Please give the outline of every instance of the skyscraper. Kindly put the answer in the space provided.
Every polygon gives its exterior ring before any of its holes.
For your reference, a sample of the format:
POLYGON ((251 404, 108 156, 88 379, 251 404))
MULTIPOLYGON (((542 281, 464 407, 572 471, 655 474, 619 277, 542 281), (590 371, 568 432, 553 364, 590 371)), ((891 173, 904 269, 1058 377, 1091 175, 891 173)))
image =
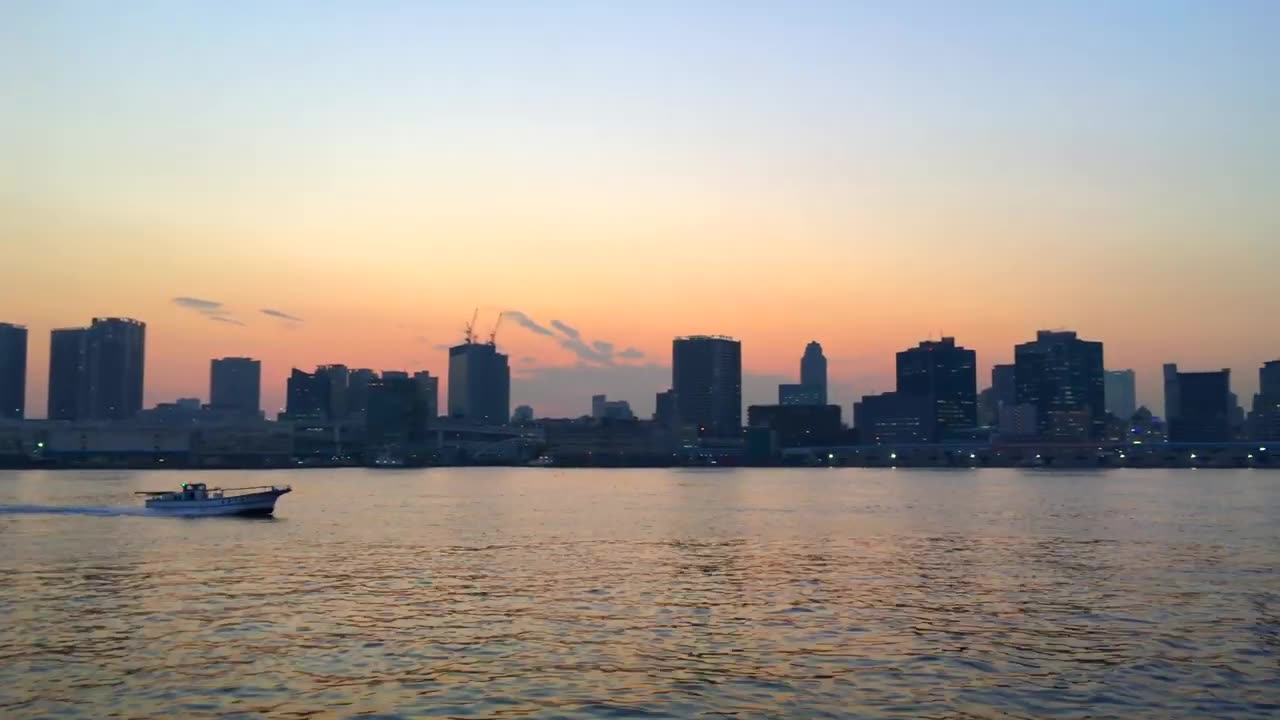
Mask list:
POLYGON ((1230 390, 1230 369, 1208 372, 1180 372, 1175 364, 1165 364, 1166 414, 1169 430, 1169 439, 1173 442, 1225 442, 1231 439, 1231 418, 1233 403, 1230 390))
POLYGON ((800 384, 817 389, 820 398, 817 404, 826 405, 828 396, 827 362, 820 344, 816 341, 811 341, 806 347, 800 363, 800 384))
POLYGON ((1105 427, 1105 400, 1103 346, 1101 342, 1083 341, 1072 331, 1038 331, 1036 340, 1015 346, 1015 377, 1017 402, 1033 405, 1036 409, 1036 425, 1041 436, 1049 439, 1076 440, 1102 437, 1105 427))
POLYGON ((1125 370, 1108 370, 1105 374, 1105 402, 1107 412, 1119 419, 1127 421, 1133 416, 1137 408, 1136 403, 1135 372, 1130 369, 1125 370))
POLYGON ((87 415, 88 396, 86 362, 86 347, 88 331, 84 328, 54 329, 51 333, 48 391, 47 418, 51 420, 73 421, 85 419, 87 415))
POLYGON ((368 387, 370 382, 378 378, 377 373, 370 369, 351 369, 348 376, 347 393, 347 406, 346 410, 348 416, 360 416, 367 410, 368 396, 368 387))
POLYGON ((439 378, 431 375, 428 371, 414 372, 412 378, 424 405, 424 410, 430 421, 434 421, 438 414, 439 378))
POLYGON ((293 368, 287 382, 286 405, 285 415, 290 419, 326 420, 330 419, 330 398, 331 378, 320 373, 309 373, 293 368))
POLYGON ((230 357, 211 360, 210 381, 210 408, 250 416, 259 416, 261 412, 260 404, 261 364, 258 360, 241 357, 230 357))
POLYGON ((930 425, 935 435, 930 440, 940 441, 947 437, 948 433, 977 427, 976 352, 956 344, 954 338, 945 337, 938 341, 923 341, 916 347, 897 353, 897 394, 904 396, 926 398, 933 414, 930 425))
POLYGON ((501 425, 508 421, 510 414, 510 369, 508 356, 497 351, 495 344, 467 342, 450 348, 448 387, 448 405, 450 417, 484 425, 501 425))
POLYGON ((327 412, 330 419, 338 421, 348 417, 348 396, 349 370, 347 366, 340 364, 317 366, 316 374, 326 378, 328 382, 328 405, 327 412))
POLYGON ((87 375, 87 418, 95 420, 119 420, 131 418, 142 410, 145 373, 145 323, 126 318, 94 318, 85 336, 85 357, 84 368, 87 375))
POLYGON ((1016 379, 1016 366, 1012 364, 997 364, 992 367, 991 378, 991 385, 994 395, 994 399, 997 409, 1003 405, 1011 406, 1017 404, 1016 379))
POLYGON ((417 380, 395 377, 389 378, 372 379, 368 385, 368 403, 365 413, 366 443, 370 449, 411 446, 422 443, 425 439, 430 417, 425 396, 417 380))
POLYGON ((27 366, 28 334, 26 327, 0 322, 0 419, 22 420, 25 416, 26 374, 27 366))
POLYGON ((673 388, 677 414, 680 422, 698 426, 701 437, 735 438, 741 436, 742 420, 742 395, 741 344, 736 339, 720 336, 689 336, 676 338, 673 342, 673 388))
POLYGON ((1251 416, 1252 436, 1256 440, 1280 441, 1280 360, 1265 363, 1259 370, 1259 391, 1254 397, 1251 416))
POLYGON ((655 411, 652 419, 659 425, 665 428, 672 428, 676 426, 678 419, 674 391, 669 389, 655 394, 655 411))

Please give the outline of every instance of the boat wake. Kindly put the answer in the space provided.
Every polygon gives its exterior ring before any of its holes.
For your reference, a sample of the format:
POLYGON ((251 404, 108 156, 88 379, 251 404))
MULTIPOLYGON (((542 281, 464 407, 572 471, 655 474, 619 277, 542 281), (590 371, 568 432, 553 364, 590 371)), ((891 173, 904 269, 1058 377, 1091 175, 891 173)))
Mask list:
POLYGON ((85 506, 12 505, 0 505, 0 516, 9 515, 44 514, 111 517, 118 516, 153 516, 157 515, 144 508, 116 507, 106 506, 95 507, 85 506))

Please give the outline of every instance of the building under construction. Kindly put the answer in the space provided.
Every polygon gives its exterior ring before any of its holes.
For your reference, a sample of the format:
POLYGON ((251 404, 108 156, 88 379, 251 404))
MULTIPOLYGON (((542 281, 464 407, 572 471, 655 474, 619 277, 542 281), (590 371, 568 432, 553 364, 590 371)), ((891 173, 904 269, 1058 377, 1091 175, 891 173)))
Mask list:
POLYGON ((510 368, 508 356, 496 350, 496 334, 503 318, 500 314, 486 342, 478 342, 474 333, 476 314, 466 326, 463 343, 449 348, 448 413, 451 418, 481 425, 502 425, 508 422, 510 414, 510 368))

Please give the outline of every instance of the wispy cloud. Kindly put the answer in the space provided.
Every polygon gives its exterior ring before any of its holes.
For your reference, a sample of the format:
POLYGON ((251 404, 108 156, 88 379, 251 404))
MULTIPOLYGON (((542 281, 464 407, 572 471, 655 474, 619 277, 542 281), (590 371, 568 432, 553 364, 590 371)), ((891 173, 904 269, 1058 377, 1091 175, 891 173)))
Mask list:
POLYGON ((185 309, 191 310, 204 316, 210 320, 243 326, 246 324, 235 319, 231 313, 222 302, 187 296, 171 297, 171 303, 185 309))
POLYGON ((260 313, 273 317, 299 323, 304 322, 302 318, 297 317, 279 310, 273 309, 267 309, 260 309, 260 313))
POLYGON ((560 320, 552 320, 549 328, 539 323, 520 311, 510 310, 504 313, 522 327, 541 336, 553 338, 559 346, 574 354, 580 361, 591 365, 604 366, 614 365, 619 360, 636 360, 645 357, 642 352, 632 347, 619 354, 614 343, 603 340, 588 341, 578 329, 560 320))
POLYGON ((212 314, 222 310, 224 305, 222 302, 185 296, 171 298, 172 303, 185 308, 208 314, 212 314))
POLYGON ((516 310, 509 310, 504 312, 504 316, 509 318, 520 326, 537 334, 545 336, 554 336, 553 332, 547 328, 537 323, 524 313, 516 310))
POLYGON ((570 338, 579 339, 581 336, 580 332, 576 329, 558 320, 551 320, 551 326, 570 338))

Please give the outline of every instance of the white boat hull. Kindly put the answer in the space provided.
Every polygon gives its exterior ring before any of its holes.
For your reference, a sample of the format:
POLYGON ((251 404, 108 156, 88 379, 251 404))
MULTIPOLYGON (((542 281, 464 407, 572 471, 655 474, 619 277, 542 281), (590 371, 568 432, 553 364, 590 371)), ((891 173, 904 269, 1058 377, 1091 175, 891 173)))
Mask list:
POLYGON ((273 491, 228 497, 185 500, 151 499, 146 502, 146 507, 150 512, 184 516, 268 516, 273 513, 276 500, 288 490, 273 490, 273 491))

